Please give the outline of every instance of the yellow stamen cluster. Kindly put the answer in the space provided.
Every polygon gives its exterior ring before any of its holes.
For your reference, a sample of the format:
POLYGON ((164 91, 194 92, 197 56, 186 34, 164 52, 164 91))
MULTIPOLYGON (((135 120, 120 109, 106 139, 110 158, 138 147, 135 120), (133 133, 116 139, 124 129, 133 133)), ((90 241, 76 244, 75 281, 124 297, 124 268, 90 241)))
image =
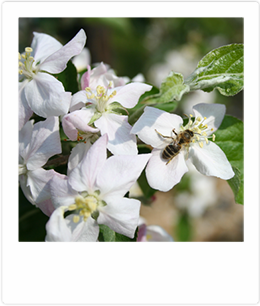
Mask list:
POLYGON ((86 221, 91 214, 97 210, 98 204, 98 200, 96 197, 92 196, 88 196, 84 197, 80 195, 75 198, 75 203, 69 206, 68 211, 78 210, 78 215, 74 215, 73 220, 75 223, 79 222, 80 218, 80 216, 83 216, 83 220, 86 221))
POLYGON ((88 99, 93 100, 95 100, 96 104, 97 111, 101 112, 102 113, 106 111, 107 105, 108 100, 112 98, 116 95, 116 91, 115 90, 110 94, 108 96, 108 89, 111 89, 112 84, 111 81, 106 89, 104 86, 98 85, 95 92, 94 93, 90 87, 86 87, 85 89, 86 93, 88 99))
POLYGON ((201 117, 197 117, 193 125, 193 128, 194 132, 199 133, 197 134, 201 134, 203 130, 207 129, 208 127, 208 125, 207 124, 203 124, 203 122, 208 118, 204 117, 203 120, 201 117))
MULTIPOLYGON (((191 113, 190 116, 188 124, 184 127, 182 128, 183 130, 188 129, 194 132, 194 138, 192 139, 192 143, 198 142, 199 145, 202 149, 204 145, 204 140, 208 145, 209 141, 207 136, 208 134, 206 130, 208 129, 208 125, 203 122, 207 119, 207 117, 201 118, 203 117, 198 116, 194 122, 193 121, 191 118, 194 116, 191 113)), ((212 138, 212 140, 215 141, 215 136, 213 133, 212 138)), ((210 130, 211 132, 215 130, 212 127, 210 130)))
POLYGON ((26 47, 25 49, 25 53, 21 55, 22 54, 18 53, 18 61, 19 59, 18 66, 19 67, 18 71, 21 76, 22 74, 27 78, 33 78, 33 74, 37 73, 33 65, 33 64, 35 61, 31 54, 33 50, 31 47, 26 47))

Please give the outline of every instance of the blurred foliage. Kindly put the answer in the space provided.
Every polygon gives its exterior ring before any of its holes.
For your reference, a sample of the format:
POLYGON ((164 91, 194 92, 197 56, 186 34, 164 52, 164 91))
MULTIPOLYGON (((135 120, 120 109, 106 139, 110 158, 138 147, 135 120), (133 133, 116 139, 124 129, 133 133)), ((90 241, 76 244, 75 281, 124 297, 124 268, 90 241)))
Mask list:
POLYGON ((178 219, 176 231, 177 241, 185 242, 186 241, 191 241, 192 239, 192 227, 190 217, 187 211, 185 210, 180 210, 179 218, 178 219))
MULTIPOLYGON (((213 49, 226 44, 237 43, 243 43, 243 18, 237 18, 19 18, 19 52, 23 51, 25 47, 30 46, 33 38, 33 32, 45 33, 54 37, 64 45, 82 28, 86 31, 87 37, 86 47, 90 50, 92 64, 102 62, 110 65, 116 72, 118 76, 127 76, 132 78, 141 72, 144 76, 148 84, 152 82, 149 73, 151 66, 160 63, 166 63, 167 52, 176 50, 182 53, 182 48, 190 48, 199 61, 203 56, 213 49)), ((48 219, 41 211, 27 201, 20 190, 19 211, 19 241, 43 241, 45 236, 45 225, 48 219)), ((243 92, 233 97, 225 97, 218 94, 216 102, 225 104, 227 108, 227 113, 242 119, 243 115, 243 92)), ((178 241, 188 241, 191 237, 189 221, 185 213, 179 219, 178 241)), ((67 88, 74 92, 76 84, 67 83, 67 88)), ((61 173, 66 173, 66 168, 55 169, 61 173)), ((169 64, 169 70, 164 77, 175 68, 169 64)), ((195 70, 195 66, 190 68, 190 74, 195 70)), ((145 190, 145 179, 143 187, 145 190)), ((62 135, 63 140, 66 135, 62 135)))
POLYGON ((32 31, 46 33, 53 36, 63 44, 67 43, 82 27, 87 34, 87 40, 86 47, 90 50, 92 58, 92 63, 104 61, 109 64, 117 71, 118 75, 126 75, 132 78, 140 72, 146 74, 147 70, 152 64, 163 61, 165 55, 169 50, 179 49, 181 45, 195 45, 199 53, 200 57, 202 57, 211 50, 225 44, 236 43, 243 43, 243 18, 20 18, 19 23, 19 49, 21 50, 30 45, 33 37, 32 31))

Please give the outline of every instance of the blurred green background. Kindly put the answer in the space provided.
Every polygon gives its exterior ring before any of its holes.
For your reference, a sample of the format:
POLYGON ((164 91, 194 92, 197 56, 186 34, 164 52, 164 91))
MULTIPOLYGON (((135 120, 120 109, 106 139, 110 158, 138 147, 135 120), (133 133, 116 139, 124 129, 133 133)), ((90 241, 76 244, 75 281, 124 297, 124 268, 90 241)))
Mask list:
MULTIPOLYGON (((238 18, 19 18, 19 52, 23 52, 24 48, 31 45, 34 31, 51 35, 65 45, 82 27, 87 35, 86 47, 90 50, 92 64, 102 62, 109 64, 111 68, 115 70, 118 76, 127 76, 131 78, 142 72, 146 82, 158 87, 171 70, 182 73, 186 77, 195 69, 198 61, 210 51, 223 45, 234 43, 243 43, 243 18, 238 18)), ((197 231, 193 228, 198 220, 184 208, 179 208, 173 203, 176 213, 175 220, 171 225, 163 227, 178 241, 243 241, 243 214, 242 207, 231 201, 225 204, 217 203, 225 213, 229 209, 238 209, 238 222, 237 234, 217 237, 212 238, 190 234, 197 231)), ((49 218, 32 205, 21 195, 19 203, 19 241, 43 241, 45 236, 45 224, 49 218)), ((227 106, 227 113, 243 120, 243 91, 233 97, 224 97, 215 91, 211 93, 190 93, 183 98, 183 107, 178 108, 177 112, 181 114, 195 102, 222 103, 227 106)), ((202 212, 201 217, 208 213, 208 208, 202 212)), ((176 187, 169 195, 178 192, 176 187)), ((183 184, 187 183, 185 178, 183 184)), ((179 187, 181 191, 181 183, 179 187)))

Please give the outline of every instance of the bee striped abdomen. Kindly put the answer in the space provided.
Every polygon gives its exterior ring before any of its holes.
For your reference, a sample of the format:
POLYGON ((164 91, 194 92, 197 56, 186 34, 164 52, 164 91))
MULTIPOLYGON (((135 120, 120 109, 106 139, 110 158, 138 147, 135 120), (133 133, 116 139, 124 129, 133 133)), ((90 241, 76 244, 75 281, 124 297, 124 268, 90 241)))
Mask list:
POLYGON ((178 144, 171 144, 167 146, 166 146, 163 152, 162 153, 162 157, 167 160, 170 159, 171 159, 178 154, 181 148, 182 147, 178 144))
POLYGON ((189 149, 189 145, 192 141, 193 136, 194 138, 194 132, 191 130, 187 129, 183 131, 181 131, 178 135, 175 131, 175 129, 172 130, 176 137, 175 138, 170 136, 165 136, 159 132, 155 129, 155 130, 160 137, 173 140, 172 141, 172 142, 166 146, 162 152, 162 156, 161 157, 167 161, 166 165, 176 156, 181 152, 182 147, 187 147, 187 153, 189 149))

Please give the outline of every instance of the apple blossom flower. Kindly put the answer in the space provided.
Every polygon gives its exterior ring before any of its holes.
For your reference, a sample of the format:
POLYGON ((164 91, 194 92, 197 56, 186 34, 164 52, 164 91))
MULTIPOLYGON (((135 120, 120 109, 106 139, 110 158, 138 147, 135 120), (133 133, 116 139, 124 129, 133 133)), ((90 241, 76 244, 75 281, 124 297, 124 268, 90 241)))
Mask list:
MULTIPOLYGON (((128 122, 128 117, 125 115, 120 115, 118 112, 119 109, 131 108, 136 105, 140 96, 145 92, 150 90, 151 86, 146 84, 137 82, 117 87, 113 87, 116 79, 107 83, 107 77, 101 78, 96 77, 93 81, 89 80, 88 82, 94 86, 99 82, 103 85, 97 85, 94 91, 90 86, 73 95, 70 109, 72 112, 64 116, 62 122, 63 128, 66 134, 71 140, 75 140, 79 137, 85 138, 84 135, 89 132, 89 126, 93 126, 93 133, 97 132, 94 127, 100 131, 101 135, 108 134, 108 149, 114 154, 122 155, 137 154, 136 136, 129 133, 132 127, 128 122)), ((99 66, 100 71, 103 66, 99 66)))
POLYGON ((38 115, 45 118, 52 116, 57 116, 66 114, 69 108, 71 99, 71 93, 65 91, 62 83, 50 74, 58 74, 64 70, 70 58, 80 53, 85 45, 86 39, 86 34, 82 28, 73 39, 64 46, 52 37, 46 34, 33 32, 34 36, 31 46, 26 48, 24 54, 19 54, 19 84, 19 100, 20 106, 19 123, 20 128, 28 121, 33 111, 38 115))
POLYGON ((170 242, 174 241, 172 237, 161 227, 157 225, 146 225, 146 222, 144 218, 140 217, 139 221, 138 230, 137 242, 170 242))
MULTIPOLYGON (((123 78, 116 76, 115 72, 111 69, 110 69, 109 65, 105 64, 102 61, 101 63, 92 69, 91 69, 90 65, 87 66, 88 70, 82 75, 81 82, 81 86, 82 90, 86 90, 84 89, 88 87, 94 90, 95 90, 98 85, 106 87, 109 86, 113 88, 116 87, 125 85, 125 81, 123 78)), ((71 112, 73 109, 73 100, 70 109, 71 112)))
MULTIPOLYGON (((91 64, 86 61, 86 65, 87 71, 82 75, 81 80, 81 87, 83 91, 86 87, 92 88, 90 89, 95 90, 98 85, 106 87, 110 86, 112 88, 121 86, 125 85, 131 81, 133 82, 143 82, 145 81, 144 77, 141 73, 136 76, 131 80, 130 79, 129 77, 118 77, 115 73, 113 69, 111 69, 109 65, 105 64, 102 62, 98 64, 97 63, 93 69, 91 69, 90 65, 91 64)), ((69 111, 73 111, 74 109, 78 109, 76 105, 72 105, 76 101, 72 101, 72 104, 69 111)), ((77 58, 76 56, 75 59, 77 58)))
POLYGON ((215 176, 227 180, 233 177, 234 173, 230 164, 224 152, 213 142, 209 140, 209 136, 214 139, 214 133, 220 125, 224 117, 225 111, 225 106, 218 104, 206 104, 202 103, 194 106, 193 110, 195 117, 194 121, 190 118, 188 123, 184 127, 182 118, 177 115, 168 113, 158 109, 150 107, 146 107, 142 115, 135 124, 132 129, 131 133, 137 134, 140 139, 147 144, 151 145, 153 148, 151 157, 146 168, 146 174, 149 185, 153 188, 163 191, 168 191, 181 180, 182 177, 188 170, 186 162, 191 161, 198 171, 203 174, 209 176, 215 176), (168 160, 163 158, 162 153, 169 144, 175 143, 176 135, 186 130, 190 130, 190 143, 180 146, 180 150, 173 158, 168 160))
POLYGON ((54 155, 61 153, 61 146, 59 132, 59 121, 58 117, 48 117, 45 121, 41 121, 33 125, 34 120, 28 121, 20 131, 19 134, 19 180, 21 188, 24 194, 29 201, 40 208, 45 214, 50 215, 54 209, 54 208, 50 200, 50 195, 47 183, 54 175, 60 176, 53 170, 46 170, 41 167, 54 155))
POLYGON ((106 150, 108 139, 106 133, 96 141, 90 148, 78 164, 70 171, 69 175, 60 177, 54 176, 49 184, 53 204, 56 209, 52 215, 46 227, 47 232, 46 241, 96 241, 99 234, 99 228, 98 224, 104 224, 114 231, 129 237, 133 238, 138 224, 140 205, 140 201, 124 197, 127 192, 137 179, 141 173, 151 155, 147 154, 123 156, 112 156, 107 159, 106 154, 106 150), (72 213, 68 216, 64 217, 65 210, 72 213))

